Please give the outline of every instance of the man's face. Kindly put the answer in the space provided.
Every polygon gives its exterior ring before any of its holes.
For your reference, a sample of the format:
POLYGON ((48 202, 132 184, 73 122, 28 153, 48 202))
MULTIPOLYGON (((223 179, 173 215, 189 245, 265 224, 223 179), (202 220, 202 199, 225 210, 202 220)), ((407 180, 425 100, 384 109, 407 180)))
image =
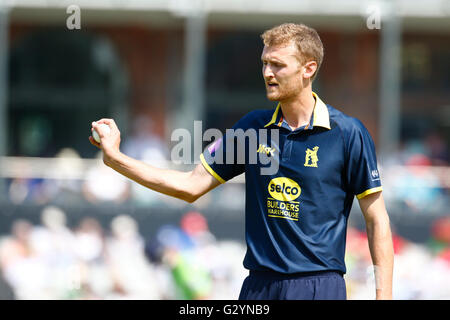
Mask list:
POLYGON ((303 83, 302 66, 298 58, 298 51, 294 44, 287 44, 289 45, 271 47, 265 46, 262 53, 261 59, 263 64, 262 71, 266 86, 267 98, 272 101, 285 101, 296 97, 301 91, 303 87, 303 83))

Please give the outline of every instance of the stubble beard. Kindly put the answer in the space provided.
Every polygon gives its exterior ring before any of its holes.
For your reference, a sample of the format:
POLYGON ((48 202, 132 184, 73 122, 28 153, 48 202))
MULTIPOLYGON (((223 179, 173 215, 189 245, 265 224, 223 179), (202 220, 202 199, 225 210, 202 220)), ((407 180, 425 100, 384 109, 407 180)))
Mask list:
POLYGON ((266 96, 268 100, 273 101, 279 101, 279 102, 283 101, 288 100, 298 95, 301 89, 297 88, 294 86, 295 87, 283 88, 278 87, 278 92, 270 92, 267 87, 266 90, 266 96))

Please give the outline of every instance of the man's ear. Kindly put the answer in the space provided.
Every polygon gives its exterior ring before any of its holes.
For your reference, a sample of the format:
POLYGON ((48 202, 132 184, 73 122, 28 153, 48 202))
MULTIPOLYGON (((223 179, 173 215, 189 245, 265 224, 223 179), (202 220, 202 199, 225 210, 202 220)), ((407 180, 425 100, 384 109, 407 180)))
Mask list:
POLYGON ((303 67, 303 78, 311 79, 313 77, 317 70, 318 66, 316 61, 308 61, 303 67))

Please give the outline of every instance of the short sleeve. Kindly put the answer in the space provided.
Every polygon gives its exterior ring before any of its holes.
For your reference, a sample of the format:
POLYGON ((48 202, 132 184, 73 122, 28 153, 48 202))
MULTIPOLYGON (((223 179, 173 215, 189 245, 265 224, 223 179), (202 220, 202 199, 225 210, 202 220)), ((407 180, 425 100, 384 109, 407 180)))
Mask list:
MULTIPOLYGON (((232 134, 228 134, 228 129, 227 132, 224 136, 210 144, 203 152, 200 156, 201 161, 206 170, 220 182, 223 183, 239 175, 244 172, 245 168, 244 162, 238 160, 238 155, 241 141, 232 134), (231 156, 226 152, 230 153, 232 152, 231 156)), ((233 126, 232 130, 242 129, 241 120, 233 126)))
POLYGON ((380 174, 379 174, 375 149, 373 140, 369 132, 359 120, 353 118, 354 124, 350 131, 347 142, 347 168, 346 173, 347 185, 352 193, 359 199, 360 199, 368 195, 382 190, 380 174))

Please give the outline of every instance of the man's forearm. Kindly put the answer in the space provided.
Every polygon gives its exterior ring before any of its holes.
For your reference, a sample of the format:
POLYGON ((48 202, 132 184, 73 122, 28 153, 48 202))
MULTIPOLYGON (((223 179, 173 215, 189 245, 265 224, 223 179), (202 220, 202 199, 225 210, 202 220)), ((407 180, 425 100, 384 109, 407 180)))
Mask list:
POLYGON ((189 178, 189 172, 184 172, 173 170, 163 169, 154 167, 136 159, 130 157, 120 152, 115 152, 104 155, 104 163, 119 173, 144 186, 155 191, 190 202, 195 201, 195 196, 192 189, 187 185, 189 178))
POLYGON ((387 215, 382 215, 373 220, 366 223, 366 227, 370 251, 374 267, 375 282, 376 290, 376 299, 392 299, 392 287, 393 269, 394 257, 392 239, 389 221, 387 215))

